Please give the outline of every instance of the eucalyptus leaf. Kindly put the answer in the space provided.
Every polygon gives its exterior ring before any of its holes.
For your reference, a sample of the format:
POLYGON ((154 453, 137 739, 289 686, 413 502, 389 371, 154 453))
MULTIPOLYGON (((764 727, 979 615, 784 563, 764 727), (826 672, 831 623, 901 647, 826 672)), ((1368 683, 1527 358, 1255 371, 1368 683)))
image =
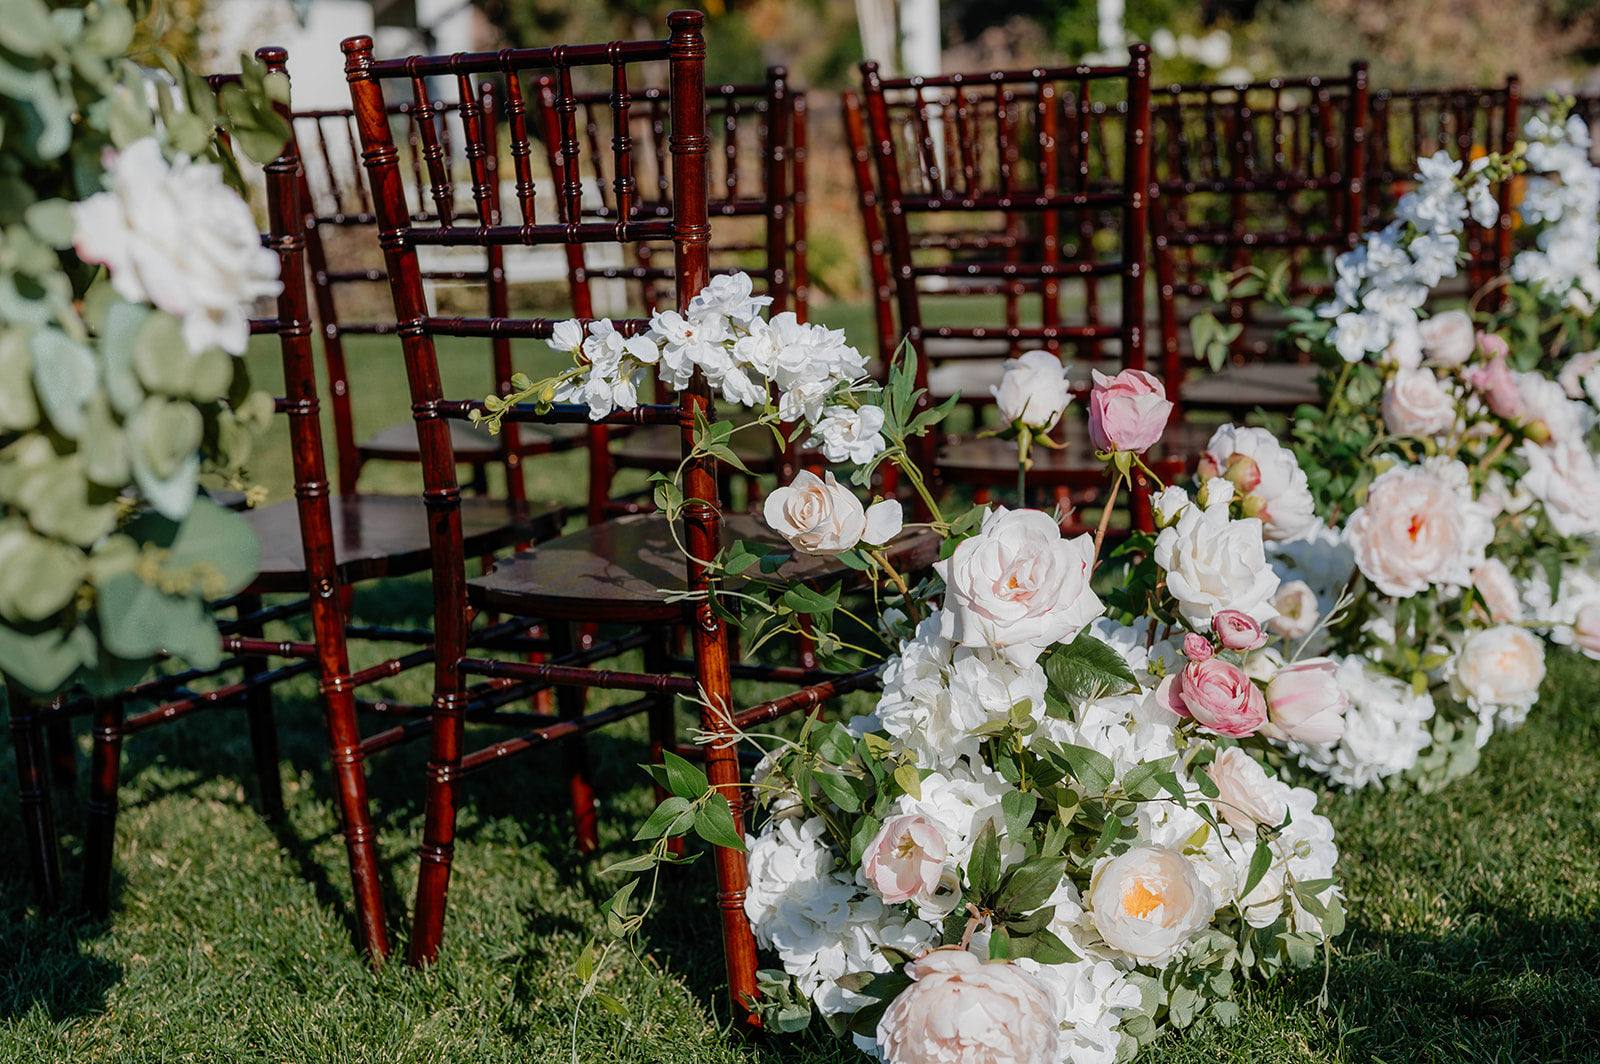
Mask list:
POLYGON ((41 404, 53 427, 68 439, 76 439, 84 427, 84 407, 99 383, 97 364, 91 350, 54 328, 40 328, 31 333, 30 346, 33 362, 33 381, 41 404))

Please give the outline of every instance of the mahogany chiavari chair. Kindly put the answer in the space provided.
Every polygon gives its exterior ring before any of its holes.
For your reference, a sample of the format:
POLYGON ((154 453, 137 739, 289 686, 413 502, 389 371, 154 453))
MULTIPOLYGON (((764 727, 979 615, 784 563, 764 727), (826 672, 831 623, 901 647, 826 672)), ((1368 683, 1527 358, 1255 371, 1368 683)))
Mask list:
MULTIPOLYGON (((884 79, 873 62, 863 64, 865 110, 876 174, 877 215, 884 226, 900 334, 916 353, 918 384, 925 387, 948 365, 964 396, 987 399, 986 384, 999 381, 998 359, 1035 347, 1063 353, 1080 396, 1088 394, 1088 369, 1145 368, 1145 292, 1149 199, 1149 49, 1136 44, 1128 66, 1066 68, 884 79), (1101 301, 1099 287, 1115 285, 1119 299, 1114 309, 1101 301)), ((927 440, 918 459, 948 484, 1003 486, 1017 481, 1016 444, 993 439, 927 440)), ((1094 460, 1083 421, 1069 416, 1056 430, 1064 450, 1036 450, 1030 484, 1092 495, 1104 482, 1103 464, 1094 460)), ((1136 501, 1136 521, 1148 517, 1136 501)))
MULTIPOLYGON (((264 814, 275 817, 283 808, 270 691, 273 684, 303 674, 317 675, 352 882, 359 946, 375 960, 388 955, 388 940, 366 784, 365 757, 421 733, 414 721, 362 739, 357 718, 357 689, 433 659, 426 648, 352 672, 347 636, 344 590, 359 581, 418 572, 428 565, 429 514, 424 501, 413 495, 335 495, 327 479, 305 272, 305 242, 300 195, 305 183, 292 134, 281 154, 264 168, 269 227, 265 242, 280 255, 282 285, 275 318, 251 321, 251 333, 279 338, 286 390, 276 407, 289 418, 295 500, 243 512, 262 547, 255 577, 237 599, 238 619, 221 624, 225 659, 217 669, 185 669, 154 677, 111 697, 63 699, 35 718, 32 726, 86 712, 93 718, 93 748, 85 850, 85 903, 90 912, 103 917, 109 910, 122 746, 127 737, 203 710, 243 703, 250 713, 250 733, 264 814), (262 639, 262 624, 310 613, 313 641, 262 639), (289 595, 291 599, 262 607, 263 595, 289 595), (225 680, 236 669, 243 679, 225 680)), ((483 554, 555 534, 563 516, 561 508, 474 498, 463 507, 463 543, 483 554)), ((30 840, 41 840, 37 861, 43 896, 52 905, 59 894, 59 862, 47 804, 44 823, 30 826, 30 840)), ((284 74, 286 55, 279 47, 257 52, 270 71, 284 74)), ((238 75, 210 78, 219 91, 238 75)), ((25 807, 40 805, 37 794, 25 795, 25 807)))
MULTIPOLYGON (((424 494, 431 511, 436 633, 435 679, 425 821, 410 957, 415 964, 432 961, 440 952, 461 782, 516 754, 562 742, 580 842, 594 846, 594 815, 581 740, 588 732, 631 715, 647 714, 653 756, 675 744, 675 697, 695 700, 704 729, 720 736, 870 682, 866 674, 837 677, 792 668, 756 672, 800 687, 777 701, 732 712, 731 677, 746 670, 730 664, 729 631, 713 604, 707 566, 728 531, 749 538, 760 533, 755 518, 720 514, 714 460, 689 453, 694 420, 715 414, 700 374, 672 401, 608 414, 604 423, 675 426, 684 459, 683 556, 663 516, 635 514, 600 523, 517 554, 480 579, 466 580, 458 485, 447 420, 483 410, 481 401, 446 399, 439 372, 437 340, 456 335, 549 339, 557 321, 537 318, 468 319, 431 314, 419 274, 418 249, 439 246, 613 244, 625 251, 637 240, 673 245, 675 306, 683 307, 709 280, 703 14, 684 10, 668 16, 669 39, 376 60, 369 37, 348 38, 342 46, 395 304, 423 456, 424 494), (457 99, 469 98, 486 77, 505 81, 519 218, 488 227, 416 222, 405 211, 397 153, 383 107, 385 88, 427 98, 429 78, 454 81, 457 99), (637 187, 634 143, 625 135, 603 142, 619 205, 616 219, 581 221, 577 181, 559 181, 560 210, 539 197, 527 169, 531 129, 520 103, 542 73, 552 76, 558 108, 573 109, 576 81, 597 75, 609 80, 615 128, 627 130, 636 85, 661 62, 666 62, 670 217, 635 217, 629 205, 637 187), (466 622, 476 609, 569 625, 612 621, 629 627, 617 639, 579 652, 570 649, 543 663, 468 656, 466 622), (467 751, 464 710, 472 698, 471 679, 560 686, 559 713, 518 737, 467 751), (582 693, 591 687, 637 692, 634 702, 586 713, 582 693), (600 670, 583 667, 635 647, 644 647, 645 672, 600 670), (693 650, 689 660, 673 659, 670 640, 674 627, 689 630, 693 650)), ((756 992, 754 942, 742 909, 747 876, 742 852, 715 848, 718 900, 733 1008, 744 1017, 756 992)), ((712 743, 704 752, 709 778, 743 823, 738 759, 728 743, 712 743)), ((509 411, 511 419, 589 424, 587 407, 557 405, 543 413, 530 406, 509 411)), ((559 133, 567 166, 579 167, 584 144, 570 124, 559 133)), ((615 322, 623 332, 638 333, 648 323, 635 319, 615 322)), ((818 569, 802 565, 784 572, 809 578, 818 569)), ((448 174, 438 167, 433 180, 448 184, 448 174)))
MULTIPOLYGON (((771 314, 792 311, 802 323, 808 318, 809 281, 805 273, 805 93, 791 86, 786 68, 773 66, 762 83, 707 86, 708 206, 711 228, 707 249, 712 275, 740 271, 753 278, 757 293, 772 298, 771 314)), ((561 100, 554 79, 547 76, 538 81, 540 132, 550 170, 563 184, 578 184, 578 213, 562 221, 616 222, 621 216, 615 182, 601 145, 619 134, 608 91, 581 91, 561 100), (563 130, 576 134, 584 167, 571 167, 563 151, 563 130)), ((569 244, 567 261, 574 311, 579 318, 594 318, 600 308, 618 304, 648 316, 671 294, 674 268, 670 246, 638 240, 623 258, 612 249, 569 244)), ((672 217, 669 138, 670 93, 657 85, 637 88, 627 118, 636 178, 627 210, 631 219, 672 217)), ((677 466, 677 445, 670 429, 645 427, 607 443, 607 464, 591 464, 591 475, 602 479, 627 468, 666 473, 677 466)), ((736 439, 736 453, 752 474, 791 479, 799 463, 795 447, 775 454, 770 438, 748 441, 736 439)), ((638 508, 593 490, 591 520, 638 508)), ((590 444, 597 450, 609 432, 602 427, 590 444)))
POLYGON ((1181 354, 1182 305, 1210 305, 1212 275, 1238 272, 1248 266, 1283 270, 1289 297, 1313 299, 1331 290, 1331 258, 1352 246, 1362 232, 1367 65, 1357 61, 1347 76, 1280 79, 1237 85, 1174 85, 1153 90, 1153 165, 1159 196, 1153 227, 1164 366, 1187 407, 1219 409, 1238 416, 1256 408, 1285 410, 1316 399, 1313 367, 1285 357, 1272 338, 1282 323, 1258 315, 1258 298, 1228 298, 1225 321, 1242 328, 1230 347, 1230 366, 1217 373, 1198 372, 1185 384, 1190 368, 1181 354))
MULTIPOLYGON (((1400 197, 1413 186, 1418 160, 1445 149, 1456 159, 1469 160, 1494 152, 1510 153, 1521 134, 1519 78, 1510 74, 1503 86, 1373 91, 1369 103, 1364 229, 1379 229, 1390 222, 1400 197)), ((1465 278, 1472 293, 1509 269, 1512 253, 1513 182, 1498 183, 1499 223, 1492 231, 1468 219, 1463 239, 1466 262, 1465 278)))
MULTIPOLYGON (((362 468, 370 461, 417 463, 420 459, 414 426, 409 419, 386 426, 368 438, 358 439, 345 337, 396 336, 383 268, 370 233, 376 221, 359 159, 353 111, 340 108, 298 111, 293 118, 305 159, 306 181, 302 191, 313 294, 328 377, 340 492, 355 494, 362 468)), ((513 426, 496 437, 458 423, 453 426, 457 459, 472 468, 472 486, 479 495, 489 492, 488 467, 498 464, 504 471, 505 491, 511 498, 526 499, 525 459, 584 444, 583 430, 568 425, 542 430, 513 426)), ((493 247, 463 263, 460 257, 432 263, 422 274, 429 285, 481 285, 488 314, 505 315, 509 299, 505 248, 493 247)), ((428 199, 420 116, 413 103, 402 101, 388 106, 407 181, 408 207, 417 218, 429 218, 438 208, 428 199)), ((474 104, 487 129, 484 163, 490 173, 486 225, 498 221, 500 191, 495 130, 499 110, 493 82, 485 82, 474 104)), ((438 149, 450 165, 465 165, 456 150, 465 118, 460 104, 431 101, 429 120, 436 129, 438 149)), ((513 369, 509 340, 491 337, 485 342, 494 388, 508 393, 513 369)), ((469 198, 446 205, 461 222, 478 219, 478 204, 469 198)), ((352 346, 364 354, 372 349, 358 339, 352 346)))

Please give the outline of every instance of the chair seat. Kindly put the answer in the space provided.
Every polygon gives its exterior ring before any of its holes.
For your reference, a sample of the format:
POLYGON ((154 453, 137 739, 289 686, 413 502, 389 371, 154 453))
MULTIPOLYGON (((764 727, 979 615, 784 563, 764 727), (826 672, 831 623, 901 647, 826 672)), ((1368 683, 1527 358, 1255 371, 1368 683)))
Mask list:
MULTIPOLYGON (((534 455, 564 450, 583 445, 586 437, 586 426, 574 424, 518 425, 518 452, 524 455, 534 455)), ((415 423, 407 421, 385 429, 358 446, 358 452, 367 460, 418 461, 419 453, 415 423)), ((481 464, 499 457, 501 439, 467 422, 453 419, 448 422, 454 451, 459 461, 470 464, 481 464)))
MULTIPOLYGON (((677 469, 682 460, 678 427, 666 425, 635 427, 620 441, 613 439, 612 456, 618 466, 630 468, 645 469, 654 472, 670 472, 677 469)), ((754 475, 770 474, 778 472, 778 462, 771 434, 763 429, 742 431, 733 435, 731 449, 754 475)))
MULTIPOLYGON (((341 580, 352 582, 421 571, 429 566, 428 516, 421 496, 362 495, 335 497, 331 501, 332 537, 341 580)), ((465 557, 485 555, 519 544, 547 539, 559 532, 565 515, 562 506, 550 503, 528 503, 520 513, 506 501, 483 497, 465 497, 460 501, 465 557)), ((245 512, 241 515, 254 529, 262 545, 261 567, 251 589, 262 592, 305 592, 307 588, 296 502, 289 501, 245 512)))
POLYGON ((1315 381, 1321 368, 1309 363, 1258 362, 1224 367, 1217 372, 1198 371, 1185 381, 1182 395, 1183 403, 1188 408, 1218 410, 1238 415, 1260 408, 1272 411, 1287 412, 1302 404, 1320 405, 1321 397, 1315 381))
MULTIPOLYGON (((1016 483, 1018 460, 1017 441, 990 437, 955 441, 941 447, 938 460, 941 476, 946 484, 964 483, 973 485, 1010 486, 1016 483)), ((1074 420, 1066 425, 1064 449, 1058 450, 1035 445, 1029 452, 1034 462, 1027 479, 1032 486, 1088 487, 1106 482, 1105 464, 1096 458, 1084 421, 1074 420)), ((1215 426, 1184 421, 1169 427, 1161 442, 1145 460, 1165 476, 1168 469, 1189 468, 1203 449, 1215 426)))
MULTIPOLYGON (((485 576, 468 581, 469 596, 475 605, 498 612, 558 620, 646 622, 676 622, 684 616, 685 603, 667 602, 663 592, 682 591, 686 585, 686 564, 662 514, 641 514, 621 517, 538 545, 501 561, 485 576)), ((910 529, 890 544, 886 553, 899 572, 908 572, 930 565, 938 556, 941 538, 927 529, 910 529)), ((795 555, 778 570, 777 577, 826 586, 841 577, 853 577, 855 572, 829 558, 795 555)), ((782 539, 753 514, 726 514, 722 526, 724 544, 742 539, 783 546, 782 539)))

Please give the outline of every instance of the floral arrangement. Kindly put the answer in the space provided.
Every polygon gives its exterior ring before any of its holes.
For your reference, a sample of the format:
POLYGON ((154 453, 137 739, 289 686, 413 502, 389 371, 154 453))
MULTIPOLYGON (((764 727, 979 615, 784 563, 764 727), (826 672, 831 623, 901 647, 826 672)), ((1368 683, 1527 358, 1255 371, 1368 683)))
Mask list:
POLYGON ((1303 412, 1294 425, 1295 448, 1315 498, 1317 522, 1269 546, 1279 584, 1275 630, 1330 656, 1349 703, 1343 736, 1331 741, 1288 740, 1268 756, 1272 763, 1293 762, 1347 788, 1393 785, 1403 779, 1429 791, 1469 771, 1493 733, 1520 725, 1534 704, 1545 672, 1543 635, 1581 647, 1594 636, 1576 627, 1580 613, 1594 621, 1597 583, 1581 565, 1600 526, 1600 469, 1594 461, 1596 413, 1584 384, 1600 354, 1571 354, 1586 334, 1600 240, 1600 172, 1588 163, 1588 135, 1580 119, 1531 118, 1525 146, 1513 158, 1481 158, 1465 170, 1444 152, 1422 162, 1417 187, 1400 201, 1397 221, 1336 260, 1335 298, 1314 312, 1302 311, 1293 335, 1330 365, 1326 409, 1303 412), (1519 254, 1493 314, 1424 310, 1434 287, 1455 275, 1466 215, 1487 226, 1497 219, 1489 182, 1532 169, 1520 210, 1536 249, 1519 254))
POLYGON ((138 18, 149 6, 121 0, 8 3, 0 48, 0 74, 9 88, 0 102, 0 507, 0 664, 8 679, 41 696, 76 680, 112 690, 132 681, 164 650, 201 666, 217 662, 220 643, 203 601, 240 588, 254 571, 254 540, 241 520, 202 497, 197 486, 204 467, 237 477, 257 426, 272 413, 271 397, 252 391, 241 361, 252 301, 278 291, 278 257, 262 247, 253 214, 239 193, 239 169, 215 136, 219 125, 252 158, 271 159, 288 134, 272 103, 287 98, 284 80, 247 59, 242 82, 224 89, 225 110, 205 81, 156 51, 133 54, 138 18), (166 66, 158 80, 140 63, 166 66))
MULTIPOLYGON (((831 333, 780 317, 763 324, 747 277, 718 279, 680 314, 658 314, 647 334, 625 341, 607 322, 563 324, 554 343, 576 357, 571 370, 487 405, 491 429, 511 402, 577 400, 599 413, 634 402, 649 367, 680 384, 698 367, 725 398, 750 402, 755 424, 812 438, 830 462, 852 462, 858 488, 876 463, 896 462, 946 539, 942 560, 917 583, 889 568, 877 546, 902 529, 899 501, 862 502, 833 472, 804 473, 766 498, 766 520, 794 553, 826 554, 880 579, 853 631, 876 632, 883 646, 844 645, 828 618, 860 607, 832 592, 785 586, 774 575, 787 552, 770 544, 733 544, 711 567, 742 582, 727 594, 766 637, 805 618, 827 653, 881 663, 882 694, 872 712, 837 724, 806 720, 798 736, 744 735, 766 752, 749 786, 763 814, 745 839, 734 833, 726 802, 693 766, 669 753, 653 773, 672 792, 636 836, 652 850, 613 869, 640 873, 673 859, 670 840, 689 834, 750 851, 746 916, 781 966, 762 972, 761 1012, 768 1028, 794 1031, 816 1016, 886 1061, 1077 1062, 1126 1060, 1143 1043, 1204 1016, 1231 1023, 1240 978, 1313 962, 1343 922, 1333 831, 1310 792, 1265 767, 1271 742, 1333 742, 1342 735, 1345 700, 1333 661, 1307 657, 1274 631, 1281 591, 1267 547, 1314 524, 1312 496, 1292 454, 1266 433, 1229 426, 1218 432, 1199 493, 1167 486, 1155 500, 1159 529, 1109 549, 1106 527, 1115 493, 1161 435, 1172 407, 1159 380, 1137 370, 1095 378, 1087 419, 1112 485, 1097 533, 1064 538, 1056 516, 1030 509, 982 508, 948 519, 906 455, 905 440, 935 425, 943 410, 915 416, 914 370, 903 356, 882 387, 861 377, 862 361, 831 333)), ((1021 437, 1058 419, 1069 400, 1056 356, 1022 356, 999 387, 1021 437)), ((615 932, 638 927, 632 881, 606 905, 615 932)), ((720 455, 735 424, 699 430, 696 447, 720 455)), ((656 498, 670 514, 682 500, 671 478, 660 478, 656 498)))

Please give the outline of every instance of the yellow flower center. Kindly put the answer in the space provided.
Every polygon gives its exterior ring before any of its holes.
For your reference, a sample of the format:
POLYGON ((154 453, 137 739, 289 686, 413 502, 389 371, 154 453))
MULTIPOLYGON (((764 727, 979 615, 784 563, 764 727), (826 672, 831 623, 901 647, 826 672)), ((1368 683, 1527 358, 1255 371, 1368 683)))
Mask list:
POLYGON ((1164 903, 1164 898, 1159 894, 1152 892, 1142 883, 1135 881, 1124 891, 1122 902, 1125 914, 1133 917, 1145 918, 1155 909, 1164 903))
POLYGON ((897 841, 895 854, 898 859, 906 859, 912 857, 918 847, 908 830, 902 834, 897 841))

